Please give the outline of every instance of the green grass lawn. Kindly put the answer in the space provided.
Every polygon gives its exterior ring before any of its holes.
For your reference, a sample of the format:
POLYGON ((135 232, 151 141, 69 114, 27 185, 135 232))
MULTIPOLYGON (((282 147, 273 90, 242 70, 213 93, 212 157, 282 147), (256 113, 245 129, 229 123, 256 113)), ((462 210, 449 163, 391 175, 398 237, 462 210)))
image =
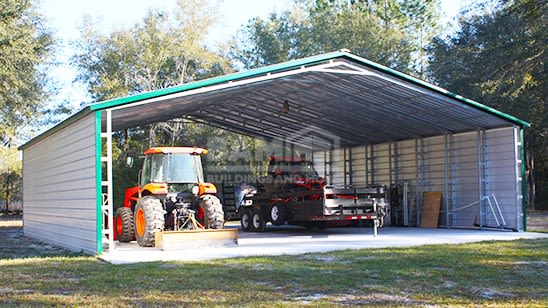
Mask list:
POLYGON ((190 305, 209 306, 329 306, 340 305, 363 306, 414 306, 437 305, 463 306, 474 305, 499 307, 504 306, 548 307, 548 239, 505 242, 486 242, 473 244, 428 246, 408 248, 353 250, 295 256, 239 258, 204 262, 161 262, 124 265, 111 265, 92 257, 73 255, 62 256, 67 252, 45 250, 46 256, 35 256, 37 251, 28 247, 32 242, 16 245, 17 235, 0 244, 0 306, 186 306, 190 305))

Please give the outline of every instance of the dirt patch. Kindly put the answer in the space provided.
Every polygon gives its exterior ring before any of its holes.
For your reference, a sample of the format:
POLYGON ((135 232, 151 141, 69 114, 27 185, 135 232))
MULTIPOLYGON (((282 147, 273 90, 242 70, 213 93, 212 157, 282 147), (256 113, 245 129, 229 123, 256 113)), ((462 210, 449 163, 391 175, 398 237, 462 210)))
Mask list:
POLYGON ((23 225, 22 219, 22 215, 18 214, 10 214, 6 215, 5 213, 0 213, 0 228, 11 227, 22 227, 23 225))
POLYGON ((528 211, 527 214, 527 226, 528 230, 535 230, 548 232, 548 211, 528 211))
POLYGON ((330 302, 338 306, 342 305, 344 306, 348 305, 353 306, 366 306, 369 304, 380 304, 405 305, 413 303, 411 299, 402 296, 379 293, 357 295, 353 294, 345 294, 331 295, 319 293, 318 293, 297 297, 293 299, 303 304, 311 304, 315 301, 323 301, 330 302))
POLYGON ((0 259, 16 259, 36 257, 59 256, 78 255, 64 249, 57 247, 23 236, 23 225, 21 216, 6 216, 2 215, 0 218, 0 242, 0 259))

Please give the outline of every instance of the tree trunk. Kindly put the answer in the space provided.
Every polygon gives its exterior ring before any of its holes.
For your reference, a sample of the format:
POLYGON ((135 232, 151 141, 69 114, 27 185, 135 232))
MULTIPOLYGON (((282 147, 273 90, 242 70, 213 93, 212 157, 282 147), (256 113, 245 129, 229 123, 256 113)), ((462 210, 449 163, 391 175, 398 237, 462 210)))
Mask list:
POLYGON ((11 174, 9 172, 8 175, 6 177, 6 181, 5 185, 6 193, 5 207, 4 212, 6 216, 8 215, 9 211, 10 192, 10 178, 11 174))
POLYGON ((525 179, 521 179, 526 181, 527 187, 526 191, 527 195, 527 199, 526 200, 527 204, 527 208, 531 209, 535 209, 535 197, 536 193, 535 176, 534 153, 535 146, 534 143, 534 138, 528 132, 525 137, 525 147, 524 145, 525 153, 525 158, 524 156, 526 170, 525 175, 525 179))

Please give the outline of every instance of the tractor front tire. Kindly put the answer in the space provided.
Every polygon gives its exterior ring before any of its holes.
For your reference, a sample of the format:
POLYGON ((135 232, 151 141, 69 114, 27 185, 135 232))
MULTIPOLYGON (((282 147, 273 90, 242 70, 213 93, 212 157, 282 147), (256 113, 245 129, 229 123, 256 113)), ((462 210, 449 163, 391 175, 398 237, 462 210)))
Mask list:
POLYGON ((204 211, 204 220, 203 224, 205 228, 212 229, 223 229, 224 225, 224 214, 221 202, 216 196, 212 195, 204 195, 200 197, 199 205, 204 211))
POLYGON ((116 226, 115 230, 118 241, 125 243, 132 241, 135 237, 134 228, 134 219, 132 209, 124 207, 121 207, 116 210, 116 226))
POLYGON ((138 243, 142 247, 153 247, 155 244, 155 233, 163 231, 165 223, 164 213, 165 214, 161 201, 157 198, 153 196, 145 196, 138 200, 134 213, 135 225, 135 237, 138 243))

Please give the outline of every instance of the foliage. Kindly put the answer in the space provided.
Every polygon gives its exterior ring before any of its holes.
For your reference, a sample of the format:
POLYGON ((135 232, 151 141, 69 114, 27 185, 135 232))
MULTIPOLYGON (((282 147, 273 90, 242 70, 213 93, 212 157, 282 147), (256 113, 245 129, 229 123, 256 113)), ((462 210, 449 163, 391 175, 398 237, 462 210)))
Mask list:
POLYGON ((10 202, 14 200, 14 198, 20 195, 21 191, 21 181, 22 169, 19 151, 13 147, 0 147, 0 200, 4 202, 7 206, 3 209, 7 214, 10 202))
POLYGON ((32 1, 28 0, 0 0, 0 7, 0 194, 7 204, 20 190, 21 163, 15 146, 16 140, 22 128, 36 122, 36 116, 39 112, 45 97, 49 94, 45 87, 46 79, 43 71, 40 66, 48 63, 53 43, 52 36, 44 26, 41 16, 37 13, 32 1))
POLYGON ((548 208, 548 136, 548 113, 547 102, 548 84, 546 67, 546 41, 548 43, 547 2, 538 0, 527 0, 503 1, 494 0, 483 2, 463 13, 460 19, 460 30, 447 38, 439 37, 435 38, 431 52, 430 76, 437 83, 455 92, 471 98, 530 122, 533 126, 526 131, 526 163, 529 172, 535 172, 528 177, 529 191, 529 206, 534 207, 535 181, 539 191, 537 201, 540 207, 548 208), (495 8, 486 11, 487 6, 495 8), (483 12, 477 15, 472 12, 483 12))
POLYGON ((426 43, 432 36, 438 24, 437 1, 354 1, 319 0, 315 1, 297 1, 291 10, 287 10, 279 15, 273 14, 266 20, 254 17, 236 36, 236 45, 230 53, 247 68, 252 68, 331 51, 347 48, 358 55, 402 71, 420 74, 423 52, 426 43))
POLYGON ((0 5, 0 142, 4 145, 11 142, 16 136, 18 128, 33 120, 33 116, 37 111, 43 98, 47 94, 44 88, 45 78, 43 72, 39 70, 39 65, 46 63, 53 42, 50 34, 44 26, 41 17, 37 14, 31 0, 1 0, 0 5))
POLYGON ((205 35, 215 19, 211 8, 199 1, 189 0, 178 2, 178 10, 171 15, 158 11, 150 11, 141 23, 129 28, 118 30, 106 35, 96 32, 93 23, 88 20, 84 22, 81 41, 76 46, 80 52, 72 59, 79 69, 78 79, 86 83, 94 100, 100 101, 142 92, 164 88, 223 73, 228 67, 227 61, 221 56, 205 47, 205 35))

